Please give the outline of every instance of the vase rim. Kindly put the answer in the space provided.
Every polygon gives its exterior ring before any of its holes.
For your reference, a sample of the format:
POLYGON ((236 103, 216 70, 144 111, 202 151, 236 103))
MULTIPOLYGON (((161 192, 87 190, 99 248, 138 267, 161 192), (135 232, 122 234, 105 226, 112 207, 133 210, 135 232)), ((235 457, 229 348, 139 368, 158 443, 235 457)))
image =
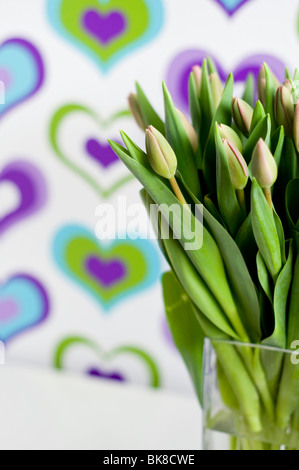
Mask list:
MULTIPOLYGON (((283 353, 293 354, 296 349, 292 349, 282 348, 275 346, 268 345, 257 343, 243 342, 234 340, 206 338, 206 336, 205 341, 209 345, 213 346, 213 343, 218 344, 230 344, 235 346, 257 348, 263 350, 274 351, 278 352, 283 353)), ((298 342, 297 347, 299 346, 299 340, 298 342)))

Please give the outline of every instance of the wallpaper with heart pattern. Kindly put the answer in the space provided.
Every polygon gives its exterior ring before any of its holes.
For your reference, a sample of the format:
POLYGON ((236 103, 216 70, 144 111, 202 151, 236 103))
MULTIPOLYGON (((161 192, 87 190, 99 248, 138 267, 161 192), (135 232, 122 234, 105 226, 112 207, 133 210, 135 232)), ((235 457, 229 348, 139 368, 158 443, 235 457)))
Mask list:
POLYGON ((188 375, 176 350, 165 318, 160 282, 161 273, 168 268, 155 240, 125 237, 108 243, 96 237, 96 208, 102 203, 117 208, 119 197, 125 196, 128 206, 140 203, 139 186, 109 147, 108 139, 120 141, 119 128, 129 134, 140 146, 144 146, 144 137, 133 121, 128 110, 127 97, 137 80, 161 113, 162 109, 161 81, 165 80, 178 107, 188 113, 188 75, 193 65, 201 64, 206 54, 213 58, 222 80, 233 69, 237 87, 241 91, 249 72, 256 77, 262 63, 266 61, 279 79, 283 80, 285 64, 292 70, 299 65, 299 1, 272 0, 80 0, 28 0, 0 2, 0 331, 0 341, 5 343, 7 361, 26 361, 92 376, 95 380, 104 379, 191 392, 188 375))

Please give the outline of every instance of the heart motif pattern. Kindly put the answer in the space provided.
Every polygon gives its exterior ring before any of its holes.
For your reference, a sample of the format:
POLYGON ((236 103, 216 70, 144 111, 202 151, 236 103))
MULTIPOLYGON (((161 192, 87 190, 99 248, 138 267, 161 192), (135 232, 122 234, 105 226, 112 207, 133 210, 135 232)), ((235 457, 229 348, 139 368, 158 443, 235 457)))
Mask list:
POLYGON ((239 9, 251 0, 213 0, 215 1, 222 7, 229 16, 233 16, 239 9))
POLYGON ((39 51, 31 42, 21 38, 12 38, 2 43, 0 47, 0 80, 3 84, 4 88, 4 94, 5 98, 4 102, 0 107, 0 118, 13 108, 34 95, 39 90, 43 83, 45 74, 43 61, 39 51))
POLYGON ((70 0, 48 0, 47 9, 49 21, 58 33, 84 52, 95 61, 97 65, 101 67, 102 71, 107 72, 110 68, 127 54, 150 41, 158 34, 162 27, 164 19, 164 8, 161 0, 125 0, 81 0, 77 2, 70 0))
POLYGON ((31 276, 22 274, 12 276, 5 284, 0 286, 0 340, 5 343, 23 332, 36 326, 45 321, 49 314, 49 298, 45 289, 39 281, 31 276))
POLYGON ((129 345, 119 346, 108 351, 103 350, 97 343, 87 338, 77 336, 75 337, 68 337, 62 340, 57 346, 54 357, 54 364, 56 368, 61 370, 66 368, 66 356, 80 347, 81 351, 80 358, 84 355, 85 348, 86 358, 91 354, 97 358, 101 366, 97 365, 88 366, 85 370, 88 375, 104 379, 114 380, 123 382, 128 380, 126 372, 122 370, 124 361, 121 362, 121 371, 107 371, 110 362, 127 357, 136 361, 146 371, 148 378, 148 385, 152 387, 159 387, 161 382, 160 372, 154 359, 145 350, 129 345))
POLYGON ((105 372, 98 368, 93 368, 87 371, 87 372, 90 376, 95 377, 102 378, 110 380, 115 380, 120 382, 124 382, 126 380, 123 375, 118 372, 111 372, 109 373, 105 372))
POLYGON ((60 269, 71 279, 90 294, 102 307, 105 311, 109 311, 116 304, 149 287, 158 280, 161 272, 161 262, 159 252, 151 241, 146 239, 128 240, 114 240, 112 244, 108 246, 102 245, 92 232, 82 226, 71 225, 62 228, 55 237, 54 244, 54 258, 60 269))
MULTIPOLYGON (((97 172, 85 169, 83 160, 79 164, 73 161, 71 153, 67 154, 62 148, 59 138, 59 133, 62 127, 70 118, 80 116, 90 118, 94 121, 99 128, 104 128, 108 127, 114 122, 121 118, 126 117, 132 118, 127 110, 118 112, 106 121, 102 120, 98 115, 89 108, 78 104, 69 104, 57 110, 52 118, 50 126, 50 138, 52 146, 56 155, 61 162, 82 179, 102 198, 106 198, 110 196, 122 186, 133 180, 133 176, 129 172, 125 171, 124 175, 119 177, 112 185, 104 189, 96 176, 97 172)), ((115 166, 116 163, 120 161, 108 144, 107 141, 103 143, 99 141, 97 137, 89 136, 81 147, 85 150, 84 158, 88 158, 89 161, 93 161, 98 164, 98 171, 100 172, 115 166)))
POLYGON ((91 138, 87 140, 85 147, 87 154, 94 160, 100 164, 103 168, 107 168, 120 160, 118 158, 112 149, 109 144, 99 142, 99 140, 95 138, 91 138))
POLYGON ((47 185, 45 179, 39 169, 31 163, 27 161, 19 160, 21 161, 13 161, 5 166, 0 173, 0 189, 1 187, 1 183, 10 183, 16 188, 20 196, 20 200, 17 206, 0 218, 0 235, 15 224, 39 211, 45 204, 47 200, 47 185))
MULTIPOLYGON (((208 56, 213 59, 219 73, 221 79, 225 81, 228 75, 228 73, 217 58, 208 51, 199 49, 188 49, 178 54, 172 61, 168 69, 166 81, 175 102, 184 112, 188 111, 188 81, 189 75, 194 65, 201 65, 204 59, 208 56)), ((283 82, 285 77, 285 65, 283 61, 271 55, 265 54, 256 54, 248 57, 241 61, 233 70, 235 83, 245 83, 248 74, 252 73, 256 80, 261 66, 265 61, 280 81, 283 82)))

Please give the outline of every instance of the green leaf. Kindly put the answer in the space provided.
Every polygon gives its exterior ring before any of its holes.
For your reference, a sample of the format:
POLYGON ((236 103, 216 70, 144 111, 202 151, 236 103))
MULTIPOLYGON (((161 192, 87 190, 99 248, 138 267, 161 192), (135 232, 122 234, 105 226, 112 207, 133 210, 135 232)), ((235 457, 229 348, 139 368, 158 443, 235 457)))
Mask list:
POLYGON ((189 139, 168 91, 164 82, 163 87, 165 110, 165 122, 167 139, 176 154, 178 162, 178 170, 188 182, 192 191, 195 195, 201 196, 201 192, 194 153, 189 139))
POLYGON ((201 86, 199 100, 202 113, 201 128, 200 138, 201 148, 205 148, 205 145, 209 134, 210 126, 213 117, 214 111, 213 99, 211 90, 207 60, 205 59, 202 64, 202 73, 201 86))
POLYGON ((266 115, 256 126, 253 131, 250 135, 243 152, 243 155, 247 163, 249 163, 251 159, 253 151, 259 139, 262 138, 266 142, 268 146, 270 145, 271 129, 271 119, 269 115, 266 115))
POLYGON ((162 280, 164 300, 168 323, 175 344, 183 358, 191 377, 200 402, 202 405, 203 388, 202 390, 203 368, 203 349, 205 336, 193 310, 192 304, 175 276, 172 272, 168 272, 163 275, 162 280))
POLYGON ((145 152, 136 145, 123 131, 120 131, 121 136, 123 141, 127 148, 130 155, 138 162, 150 170, 151 168, 148 158, 145 152))
MULTIPOLYGON (((299 402, 299 365, 291 361, 290 355, 286 355, 284 362, 283 370, 280 385, 277 402, 277 420, 280 427, 285 428, 288 426, 292 413, 298 408, 299 402)), ((299 337, 299 256, 297 255, 293 275, 291 291, 290 303, 287 330, 287 348, 292 350, 297 350, 298 344, 296 343, 295 347, 292 345, 293 341, 298 341, 299 337)))
POLYGON ((211 194, 210 196, 209 194, 204 197, 204 205, 207 209, 217 221, 223 225, 225 225, 224 222, 215 205, 211 198, 211 194))
POLYGON ((275 84, 274 83, 273 76, 271 71, 266 63, 264 63, 264 67, 266 79, 266 100, 265 109, 266 113, 270 115, 272 126, 275 130, 276 124, 276 122, 274 116, 274 107, 276 92, 275 84))
POLYGON ((273 214, 276 227, 276 229, 279 239, 281 251, 282 264, 284 265, 286 262, 286 255, 285 242, 285 238, 283 226, 281 220, 275 210, 274 208, 273 210, 273 214))
POLYGON ((292 230, 299 232, 299 203, 298 205, 299 197, 299 177, 289 182, 286 191, 286 206, 287 218, 290 226, 292 230))
MULTIPOLYGON (((246 263, 248 267, 255 264, 254 262, 258 250, 254 236, 252 226, 251 214, 249 214, 245 221, 241 226, 235 238, 235 242, 241 252, 246 263)), ((255 265, 254 268, 255 270, 255 265)))
POLYGON ((293 256, 294 252, 292 242, 290 246, 288 259, 278 278, 275 286, 274 295, 274 300, 273 304, 274 306, 275 326, 273 334, 268 338, 263 341, 264 344, 280 348, 286 348, 286 334, 287 312, 287 303, 291 284, 292 280, 293 268, 293 256))
POLYGON ((275 150, 274 154, 274 158, 278 167, 279 167, 282 155, 283 148, 284 144, 285 135, 283 126, 282 126, 276 130, 272 137, 271 142, 271 148, 275 150))
POLYGON ((198 135, 200 133, 201 119, 201 112, 198 94, 198 91, 195 79, 193 73, 191 73, 189 77, 188 86, 189 101, 191 120, 192 120, 192 124, 194 128, 198 135))
POLYGON ((215 63, 211 57, 207 56, 207 61, 209 72, 210 74, 214 73, 218 73, 217 67, 216 67, 215 63))
MULTIPOLYGON (((209 212, 204 206, 203 213, 204 223, 214 238, 220 250, 225 266, 234 297, 239 309, 239 313, 247 331, 252 335, 252 340, 258 342, 261 336, 260 321, 260 312, 258 299, 255 286, 250 275, 243 257, 236 243, 225 229, 209 212)), ((195 204, 199 203, 195 196, 189 192, 195 204)))
POLYGON ((293 142, 290 138, 286 137, 284 141, 283 156, 281 160, 279 171, 279 180, 281 181, 282 185, 281 193, 284 194, 286 188, 289 182, 297 177, 298 159, 296 150, 293 142))
POLYGON ((217 193, 218 204, 221 216, 231 234, 234 236, 243 222, 243 216, 230 175, 230 171, 226 152, 222 142, 217 123, 216 122, 215 127, 216 157, 216 171, 217 193))
POLYGON ((164 244, 162 239, 161 238, 160 229, 159 224, 156 223, 156 221, 152 221, 151 218, 153 215, 151 211, 151 205, 155 203, 144 188, 140 191, 140 195, 143 203, 145 207, 150 220, 152 223, 152 227, 158 242, 159 246, 159 247, 167 262, 170 264, 170 263, 164 244))
POLYGON ((268 269, 275 282, 282 266, 281 250, 279 238, 277 232, 273 214, 268 204, 261 188, 254 177, 252 182, 251 199, 251 213, 253 230, 256 242, 268 269))
POLYGON ((251 123, 250 134, 252 133, 257 124, 265 118, 266 114, 263 106, 261 102, 259 101, 258 100, 255 106, 251 123))
POLYGON ((273 292, 272 294, 273 285, 271 277, 267 269, 266 265, 260 252, 258 252, 256 260, 257 264, 257 269, 259 281, 264 291, 271 303, 272 305, 273 299, 273 292))
MULTIPOLYGON (((189 79, 189 101, 191 118, 192 124, 197 134, 200 135, 201 119, 201 112, 199 100, 197 87, 193 73, 191 73, 189 79)), ((202 150, 200 144, 198 150, 195 156, 196 161, 198 169, 202 169, 202 150)))
POLYGON ((217 382, 221 396, 221 398, 226 406, 234 410, 238 410, 239 408, 239 404, 237 398, 231 385, 229 381, 219 360, 217 362, 217 382))
POLYGON ((156 112, 150 103, 146 96, 141 87, 138 83, 136 83, 136 87, 138 100, 142 115, 144 120, 147 125, 147 126, 152 125, 165 136, 165 127, 164 123, 160 117, 156 112))
POLYGON ((210 192, 214 192, 216 188, 216 176, 215 139, 215 124, 218 123, 229 125, 231 125, 232 117, 231 110, 231 106, 233 95, 233 88, 234 82, 232 73, 230 74, 227 80, 222 96, 221 101, 212 120, 210 126, 208 139, 205 147, 203 159, 203 168, 204 178, 210 192))
MULTIPOLYGON (((168 238, 164 237, 163 241, 171 266, 185 291, 196 306, 206 317, 213 324, 220 330, 227 335, 236 339, 238 337, 230 325, 225 314, 204 282, 197 272, 179 243, 179 242, 170 235, 168 238)), ((162 222, 162 237, 163 235, 163 220, 162 222)))
POLYGON ((254 105, 254 101, 255 87, 254 77, 252 73, 249 73, 246 80, 244 92, 242 98, 245 102, 247 102, 253 109, 254 105))
POLYGON ((288 321, 287 340, 287 347, 291 349, 291 343, 295 340, 299 340, 299 258, 298 253, 296 253, 295 266, 293 274, 292 283, 290 304, 288 321))

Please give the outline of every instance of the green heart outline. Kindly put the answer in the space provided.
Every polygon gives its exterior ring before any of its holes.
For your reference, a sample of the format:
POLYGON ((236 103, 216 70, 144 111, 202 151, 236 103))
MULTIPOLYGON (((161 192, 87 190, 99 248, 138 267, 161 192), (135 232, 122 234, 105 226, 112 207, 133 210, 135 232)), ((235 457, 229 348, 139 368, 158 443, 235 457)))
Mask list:
POLYGON ((80 283, 92 290, 93 294, 100 297, 106 306, 114 299, 120 295, 119 289, 121 288, 121 292, 133 289, 147 277, 147 264, 143 254, 136 244, 130 243, 123 244, 120 242, 104 249, 99 243, 89 238, 82 236, 69 241, 69 243, 66 247, 65 260, 70 270, 77 278, 80 283), (108 261, 112 259, 120 260, 126 268, 127 272, 123 280, 119 281, 108 288, 103 286, 87 272, 82 266, 82 261, 87 253, 100 259, 108 261))
POLYGON ((97 114, 85 106, 77 104, 68 104, 58 109, 52 118, 50 125, 50 141, 56 155, 66 166, 89 184, 101 198, 105 199, 109 197, 121 187, 134 179, 134 178, 130 173, 117 181, 109 188, 105 190, 101 188, 100 184, 87 172, 79 166, 75 164, 60 150, 60 146, 58 142, 58 133, 63 120, 71 114, 78 112, 81 112, 94 119, 99 126, 103 128, 107 128, 114 121, 122 117, 129 117, 131 113, 127 110, 123 110, 119 111, 106 120, 101 120, 97 114))
POLYGON ((64 370, 63 359, 65 354, 69 348, 77 344, 84 345, 90 348, 97 353, 97 355, 101 360, 107 361, 125 353, 138 357, 146 366, 150 374, 150 386, 154 388, 159 388, 161 385, 160 373, 155 362, 150 356, 150 355, 143 350, 134 346, 129 345, 119 346, 113 349, 109 352, 105 351, 97 344, 93 341, 79 336, 73 336, 65 339, 59 344, 55 353, 53 363, 54 367, 59 370, 64 370))

